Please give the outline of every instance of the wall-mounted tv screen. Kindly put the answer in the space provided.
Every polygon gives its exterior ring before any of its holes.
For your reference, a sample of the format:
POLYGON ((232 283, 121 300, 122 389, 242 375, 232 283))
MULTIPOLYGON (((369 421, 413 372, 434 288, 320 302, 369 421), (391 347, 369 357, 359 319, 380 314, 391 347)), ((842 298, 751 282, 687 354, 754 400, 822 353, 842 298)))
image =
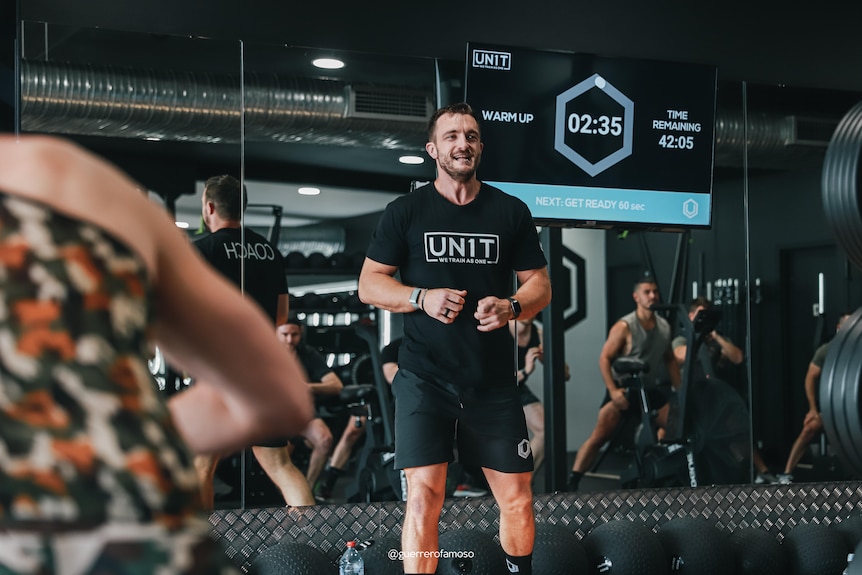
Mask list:
POLYGON ((480 179, 526 201, 537 224, 575 227, 677 229, 710 227, 717 74, 715 66, 600 57, 592 55, 470 43, 467 52, 465 97, 480 117, 484 150, 478 174, 480 179))

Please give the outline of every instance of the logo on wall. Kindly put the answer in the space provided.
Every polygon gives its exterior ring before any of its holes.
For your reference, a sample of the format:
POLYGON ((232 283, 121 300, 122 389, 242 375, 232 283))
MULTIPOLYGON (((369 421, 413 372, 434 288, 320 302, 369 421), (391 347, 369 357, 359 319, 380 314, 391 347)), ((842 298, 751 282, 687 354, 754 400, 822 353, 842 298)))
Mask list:
POLYGON ((570 272, 561 276, 561 289, 563 300, 564 330, 570 329, 585 319, 587 306, 586 297, 586 260, 571 249, 563 246, 563 265, 570 272))

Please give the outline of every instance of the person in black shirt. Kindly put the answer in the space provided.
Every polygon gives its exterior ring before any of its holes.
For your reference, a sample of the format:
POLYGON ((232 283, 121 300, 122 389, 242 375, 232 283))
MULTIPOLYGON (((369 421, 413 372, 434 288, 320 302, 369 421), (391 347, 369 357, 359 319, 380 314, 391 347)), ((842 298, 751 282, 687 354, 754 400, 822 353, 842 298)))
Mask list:
POLYGON ((405 573, 433 573, 437 565, 438 522, 444 500, 448 464, 453 461, 457 427, 458 458, 482 467, 500 510, 500 540, 510 571, 530 575, 535 530, 531 486, 533 463, 526 426, 514 376, 515 354, 506 325, 511 318, 533 316, 550 302, 551 292, 546 263, 529 209, 522 201, 478 180, 476 174, 483 149, 477 115, 465 102, 438 110, 431 118, 426 151, 438 164, 435 181, 389 203, 375 231, 358 281, 361 301, 404 315, 404 334, 399 356, 399 368, 392 385, 395 402, 396 467, 406 471, 407 498, 402 540, 405 573), (513 271, 519 287, 513 285, 513 271))
MULTIPOLYGON (((209 263, 259 305, 270 319, 274 328, 287 320, 289 305, 288 289, 283 258, 277 247, 251 229, 241 227, 241 214, 247 203, 247 192, 237 179, 228 175, 210 177, 205 183, 202 199, 202 219, 210 234, 194 242, 195 247, 209 263)), ((309 488, 298 494, 293 488, 292 478, 296 471, 290 459, 290 449, 286 439, 253 446, 252 451, 266 473, 281 490, 289 505, 307 505, 315 503, 309 488)), ((202 497, 206 505, 212 508, 214 496, 212 484, 219 457, 214 455, 196 457, 195 463, 201 483, 202 497)))
MULTIPOLYGON (((338 395, 344 387, 342 381, 327 364, 325 358, 317 350, 302 342, 304 330, 301 322, 293 317, 277 327, 277 335, 284 348, 297 359, 305 371, 307 384, 313 397, 334 396, 338 395)), ((326 462, 332 447, 332 432, 322 418, 315 417, 301 435, 312 450, 306 474, 308 490, 314 486, 326 462)))

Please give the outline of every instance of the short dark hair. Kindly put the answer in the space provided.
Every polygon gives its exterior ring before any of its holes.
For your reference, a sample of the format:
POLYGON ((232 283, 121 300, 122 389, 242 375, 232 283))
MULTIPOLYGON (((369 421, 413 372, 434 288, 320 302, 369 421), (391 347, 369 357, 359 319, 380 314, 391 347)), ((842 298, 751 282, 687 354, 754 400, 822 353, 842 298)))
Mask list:
POLYGON ((207 201, 212 202, 219 217, 229 220, 240 220, 242 211, 247 207, 247 190, 245 186, 241 186, 239 180, 229 175, 220 175, 211 177, 205 181, 204 191, 207 201), (242 202, 240 198, 240 190, 242 190, 242 202))
POLYGON ((648 283, 658 285, 656 279, 651 276, 643 276, 634 282, 633 287, 633 292, 637 291, 640 285, 648 283))
POLYGON ((431 117, 428 124, 428 141, 430 142, 434 140, 435 131, 437 122, 441 116, 449 114, 460 115, 468 115, 473 117, 479 127, 479 131, 481 136, 481 130, 479 118, 470 105, 464 101, 459 103, 453 104, 438 109, 431 117))
POLYGON ((707 298, 703 296, 695 298, 690 302, 688 310, 690 313, 694 312, 697 308, 702 306, 706 309, 710 309, 712 306, 712 302, 707 298))

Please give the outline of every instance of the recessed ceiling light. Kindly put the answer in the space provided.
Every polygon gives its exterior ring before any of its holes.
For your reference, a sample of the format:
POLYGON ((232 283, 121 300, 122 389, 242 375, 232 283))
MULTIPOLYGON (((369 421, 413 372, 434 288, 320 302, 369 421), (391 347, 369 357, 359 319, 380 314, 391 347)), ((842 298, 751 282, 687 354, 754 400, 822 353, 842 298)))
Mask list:
POLYGON ((319 188, 311 187, 300 187, 297 192, 302 195, 307 195, 311 196, 315 195, 319 195, 321 192, 319 188))
POLYGON ((416 165, 424 163, 424 158, 420 156, 408 155, 400 156, 398 161, 404 164, 416 165))
POLYGON ((312 61, 314 66, 324 69, 331 69, 331 70, 343 68, 345 65, 343 61, 333 58, 318 58, 312 61))
POLYGON ((175 223, 176 227, 183 229, 186 229, 190 227, 188 222, 180 221, 176 221, 175 223))

